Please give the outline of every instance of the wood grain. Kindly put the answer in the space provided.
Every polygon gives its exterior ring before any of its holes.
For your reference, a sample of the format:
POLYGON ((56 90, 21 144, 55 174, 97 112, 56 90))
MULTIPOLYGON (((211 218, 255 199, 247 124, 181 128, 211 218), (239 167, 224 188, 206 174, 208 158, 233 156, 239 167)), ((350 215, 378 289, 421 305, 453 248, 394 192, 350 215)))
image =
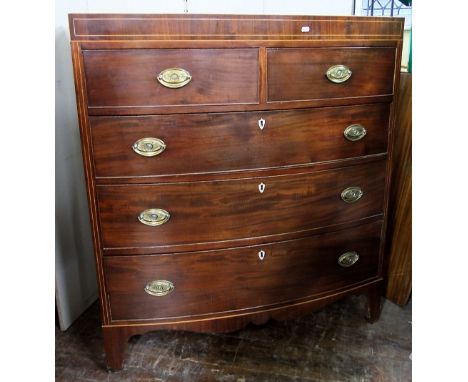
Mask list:
POLYGON ((370 96, 392 94, 395 53, 395 49, 389 48, 361 48, 286 49, 282 48, 267 48, 268 92, 268 101, 289 101, 370 96), (346 65, 352 72, 351 77, 345 82, 336 84, 327 79, 326 73, 329 68, 336 65, 346 65))
POLYGON ((401 90, 398 100, 398 111, 396 115, 393 170, 393 177, 390 198, 392 206, 389 213, 388 240, 388 258, 386 297, 396 303, 402 305, 406 304, 410 298, 412 287, 412 75, 407 73, 402 73, 400 83, 401 90))
POLYGON ((108 309, 108 301, 104 283, 104 272, 102 264, 102 256, 101 235, 99 227, 97 201, 95 187, 96 188, 91 144, 91 136, 89 126, 89 117, 86 111, 87 100, 86 93, 86 86, 84 78, 84 69, 80 45, 73 41, 71 44, 77 107, 77 111, 80 131, 80 135, 82 151, 83 165, 85 175, 88 207, 92 232, 93 245, 95 257, 96 271, 101 309, 101 313, 102 321, 104 325, 110 322, 110 317, 108 309))
POLYGON ((98 186, 99 210, 102 234, 102 243, 105 248, 152 247, 233 240, 266 235, 272 235, 295 231, 304 231, 323 226, 356 220, 381 213, 383 208, 384 176, 385 160, 361 166, 337 170, 270 177, 207 182, 198 182, 144 185, 98 186), (169 212, 172 218, 164 225, 153 227, 145 226, 136 219, 142 211, 152 208, 160 208, 169 212), (365 194, 357 202, 350 204, 341 200, 341 193, 346 187, 359 186, 365 194), (261 194, 258 187, 260 183, 265 183, 265 191, 261 194))
POLYGON ((289 111, 239 113, 163 115, 146 117, 90 117, 96 175, 98 178, 194 174, 258 169, 282 166, 301 165, 377 154, 386 152, 389 109, 389 104, 377 104, 357 106, 289 111), (163 140, 167 147, 163 153, 155 157, 146 157, 138 155, 132 150, 132 144, 143 137, 156 137, 163 140), (368 134, 362 140, 353 142, 345 139, 343 132, 345 128, 353 124, 362 124, 366 129, 368 134), (265 120, 265 128, 261 131, 258 122, 261 118, 265 120))
POLYGON ((319 293, 333 290, 377 277, 381 222, 377 221, 348 230, 314 236, 302 239, 266 245, 203 252, 178 253, 173 255, 109 257, 105 259, 107 290, 110 296, 112 320, 140 320, 162 318, 178 319, 207 314, 215 314, 247 309, 260 310, 274 304, 284 304, 319 293), (172 281, 176 289, 168 295, 159 297, 148 295, 144 290, 146 284, 155 279, 172 281), (360 259, 352 267, 344 268, 338 264, 338 257, 348 251, 357 251, 360 259), (257 254, 263 249, 265 256, 262 261, 257 254), (208 302, 201 305, 200 301, 208 302))
POLYGON ((402 38, 404 18, 382 17, 346 17, 340 16, 330 17, 326 16, 234 15, 182 15, 178 14, 166 15, 137 14, 127 15, 92 14, 69 14, 71 40, 118 40, 123 38, 127 40, 214 40, 219 39, 223 40, 266 39, 281 40, 338 39, 389 39, 402 38), (302 26, 309 26, 310 30, 307 34, 302 32, 302 26))
POLYGON ((180 105, 206 105, 258 103, 258 49, 187 49, 127 50, 83 51, 88 93, 88 106, 93 107, 155 107, 167 105, 176 107, 180 105), (164 70, 171 68, 183 68, 191 74, 192 80, 182 88, 168 88, 160 84, 156 78, 164 70))

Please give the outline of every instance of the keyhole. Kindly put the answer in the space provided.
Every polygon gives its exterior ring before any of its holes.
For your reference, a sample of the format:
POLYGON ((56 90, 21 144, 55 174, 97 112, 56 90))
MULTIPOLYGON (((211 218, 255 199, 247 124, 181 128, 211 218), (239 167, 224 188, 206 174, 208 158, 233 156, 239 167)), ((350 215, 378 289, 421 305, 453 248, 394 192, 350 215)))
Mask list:
POLYGON ((259 192, 262 193, 265 191, 266 185, 264 183, 260 183, 258 186, 259 192))
POLYGON ((262 118, 258 120, 258 125, 261 130, 263 130, 265 126, 266 121, 262 118))
POLYGON ((260 260, 264 260, 266 254, 264 250, 260 250, 262 251, 259 251, 258 255, 260 260))

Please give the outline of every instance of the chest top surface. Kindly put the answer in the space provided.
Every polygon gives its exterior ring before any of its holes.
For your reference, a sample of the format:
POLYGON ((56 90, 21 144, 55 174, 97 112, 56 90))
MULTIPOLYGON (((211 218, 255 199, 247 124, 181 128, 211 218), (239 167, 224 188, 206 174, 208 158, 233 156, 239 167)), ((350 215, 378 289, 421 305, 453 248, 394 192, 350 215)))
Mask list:
POLYGON ((256 15, 191 15, 173 14, 165 15, 143 14, 70 14, 69 19, 71 39, 77 41, 134 40, 229 40, 237 41, 244 40, 345 40, 350 39, 373 40, 390 40, 401 39, 404 25, 404 18, 384 17, 336 16, 290 16, 256 15))

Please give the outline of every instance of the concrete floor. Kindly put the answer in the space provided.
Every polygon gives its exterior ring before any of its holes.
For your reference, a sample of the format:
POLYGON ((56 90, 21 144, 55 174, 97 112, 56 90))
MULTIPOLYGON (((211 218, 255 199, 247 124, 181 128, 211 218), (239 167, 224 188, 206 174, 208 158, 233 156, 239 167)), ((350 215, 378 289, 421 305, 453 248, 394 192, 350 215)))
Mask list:
POLYGON ((411 381, 411 304, 402 308, 385 300, 381 319, 376 324, 368 324, 365 320, 365 298, 361 296, 351 296, 297 320, 284 322, 272 322, 259 326, 249 326, 244 330, 227 334, 204 334, 170 331, 154 332, 130 339, 126 352, 123 371, 117 372, 106 372, 99 320, 99 310, 97 302, 75 322, 71 328, 65 332, 56 331, 56 381, 122 381, 207 382, 211 381, 236 382, 264 381, 271 382, 308 381, 349 382, 386 381, 411 381))

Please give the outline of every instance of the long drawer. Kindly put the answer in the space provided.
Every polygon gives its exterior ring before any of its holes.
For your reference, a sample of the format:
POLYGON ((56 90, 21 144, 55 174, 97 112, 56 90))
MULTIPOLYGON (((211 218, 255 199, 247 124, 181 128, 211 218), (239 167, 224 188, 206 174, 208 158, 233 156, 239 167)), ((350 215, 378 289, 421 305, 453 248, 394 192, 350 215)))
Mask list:
POLYGON ((393 94, 393 78, 396 48, 387 48, 343 47, 341 48, 315 48, 309 49, 287 48, 267 49, 268 101, 314 100, 318 99, 360 97, 393 94))
POLYGON ((385 152, 387 148, 387 131, 389 112, 389 104, 368 105, 287 111, 172 115, 128 117, 90 117, 96 176, 101 177, 120 177, 217 172, 304 164, 355 157, 385 152))
POLYGON ((105 248, 126 248, 149 247, 232 240, 294 232, 350 221, 382 213, 386 160, 372 163, 326 171, 266 177, 229 180, 190 182, 147 185, 110 185, 97 187, 98 201, 103 244, 105 248))
POLYGON ((152 49, 92 50, 83 52, 85 68, 89 107, 106 107, 165 106, 228 104, 258 102, 258 49, 247 48, 243 49, 152 49))
POLYGON ((261 308, 302 298, 343 287, 375 277, 378 273, 381 222, 377 221, 338 232, 329 233, 291 241, 248 247, 167 255, 111 257, 104 258, 107 292, 110 298, 110 307, 113 320, 145 319, 190 316, 252 308, 261 308))

